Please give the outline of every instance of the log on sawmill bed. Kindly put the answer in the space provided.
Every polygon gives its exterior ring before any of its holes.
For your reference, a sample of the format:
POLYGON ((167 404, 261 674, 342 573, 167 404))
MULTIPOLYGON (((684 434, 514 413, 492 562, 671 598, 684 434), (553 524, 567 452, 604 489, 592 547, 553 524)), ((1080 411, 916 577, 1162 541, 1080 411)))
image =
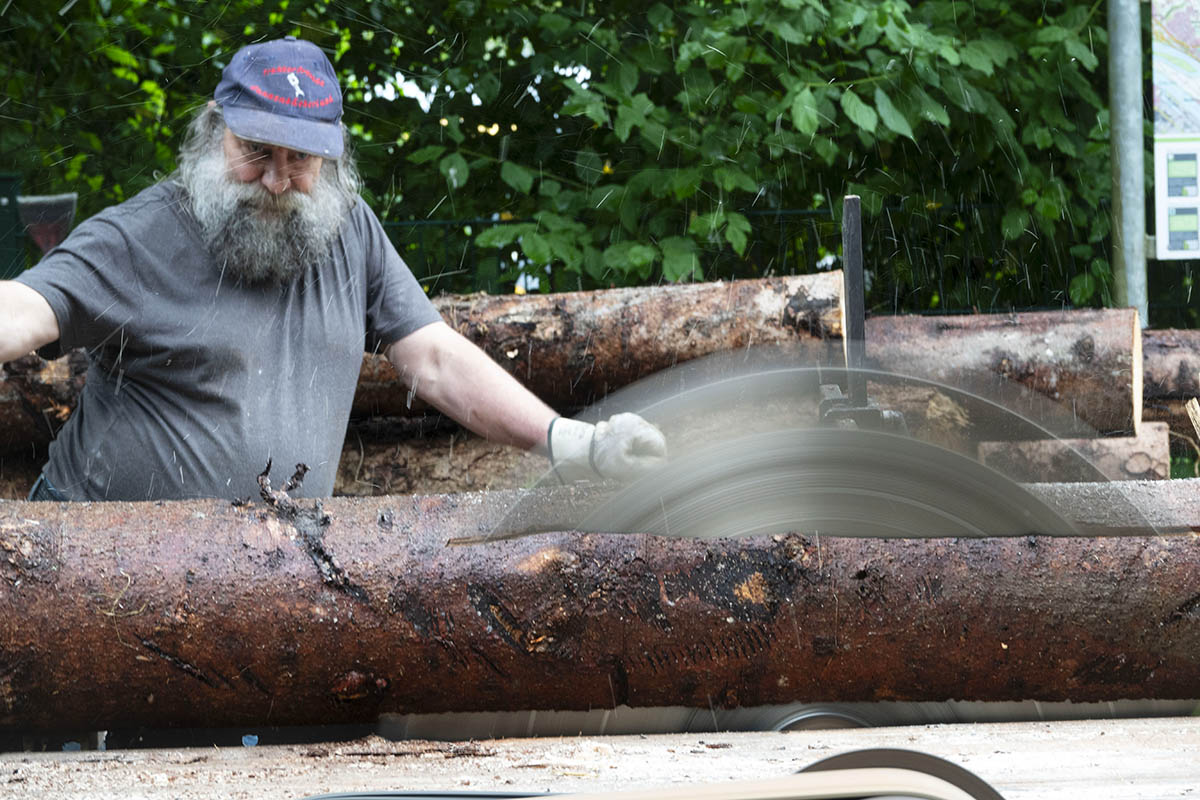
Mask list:
MULTIPOLYGON (((679 705, 732 707, 788 702, 884 700, 1104 700, 1200 696, 1199 481, 1160 482, 1034 487, 1086 530, 1140 535, 1060 538, 877 540, 799 536, 701 542, 628 535, 547 534, 474 546, 447 546, 448 539, 489 532, 519 493, 330 500, 294 509, 220 503, 0 504, 0 730, 329 723, 375 720, 380 713, 679 705), (1147 492, 1147 508, 1130 512, 1097 508, 1147 492)), ((535 491, 550 508, 571 503, 577 489, 535 491)))

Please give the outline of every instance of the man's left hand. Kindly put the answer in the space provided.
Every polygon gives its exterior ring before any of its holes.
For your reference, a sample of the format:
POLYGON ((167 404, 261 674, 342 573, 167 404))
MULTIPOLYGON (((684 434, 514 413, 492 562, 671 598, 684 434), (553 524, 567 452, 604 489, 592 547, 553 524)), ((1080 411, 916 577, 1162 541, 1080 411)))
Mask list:
POLYGON ((657 427, 634 413, 619 413, 595 425, 562 417, 556 418, 551 424, 548 436, 548 447, 553 468, 563 482, 604 479, 630 482, 664 464, 667 458, 667 448, 665 439, 657 427))

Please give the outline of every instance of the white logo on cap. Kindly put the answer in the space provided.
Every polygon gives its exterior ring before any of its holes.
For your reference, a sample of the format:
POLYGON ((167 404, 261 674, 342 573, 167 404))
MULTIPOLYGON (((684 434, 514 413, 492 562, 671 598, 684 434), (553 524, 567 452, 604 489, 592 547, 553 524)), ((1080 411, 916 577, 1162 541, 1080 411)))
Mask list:
POLYGON ((301 89, 298 76, 294 73, 287 73, 287 80, 292 87, 294 88, 296 97, 304 96, 305 92, 301 89))

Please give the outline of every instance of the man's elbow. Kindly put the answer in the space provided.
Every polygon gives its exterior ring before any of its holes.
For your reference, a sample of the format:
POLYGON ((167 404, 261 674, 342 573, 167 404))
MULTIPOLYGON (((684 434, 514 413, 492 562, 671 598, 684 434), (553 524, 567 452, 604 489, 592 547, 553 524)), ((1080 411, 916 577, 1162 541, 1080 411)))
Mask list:
POLYGON ((6 313, 0 314, 3 319, 0 323, 0 364, 14 360, 58 339, 60 334, 57 318, 49 304, 41 294, 30 288, 14 281, 0 281, 0 308, 6 313))

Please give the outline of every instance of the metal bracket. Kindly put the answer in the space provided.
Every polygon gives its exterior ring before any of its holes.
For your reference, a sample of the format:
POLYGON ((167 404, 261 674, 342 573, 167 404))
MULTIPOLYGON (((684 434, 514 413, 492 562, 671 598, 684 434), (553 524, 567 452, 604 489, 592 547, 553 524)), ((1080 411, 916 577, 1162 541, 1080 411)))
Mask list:
POLYGON ((843 337, 845 348, 846 376, 846 393, 838 384, 822 384, 819 417, 823 424, 841 427, 852 424, 862 429, 882 430, 907 434, 907 427, 901 412, 880 409, 867 395, 866 378, 863 368, 865 357, 865 281, 863 267, 861 216, 861 201, 858 196, 849 195, 844 198, 842 224, 843 252, 843 337))

